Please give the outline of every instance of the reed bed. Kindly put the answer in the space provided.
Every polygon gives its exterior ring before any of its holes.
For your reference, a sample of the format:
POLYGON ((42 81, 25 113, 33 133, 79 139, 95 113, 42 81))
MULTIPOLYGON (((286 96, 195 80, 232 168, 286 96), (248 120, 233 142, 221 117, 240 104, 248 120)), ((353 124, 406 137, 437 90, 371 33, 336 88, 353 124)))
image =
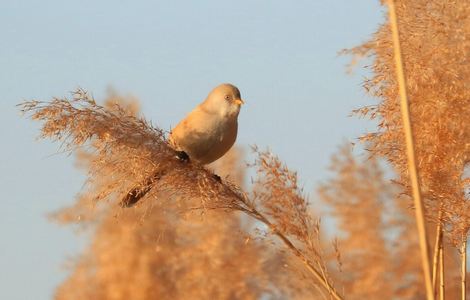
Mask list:
POLYGON ((136 102, 111 93, 101 106, 84 89, 76 89, 69 98, 55 98, 50 101, 28 101, 19 105, 23 113, 42 124, 40 137, 59 142, 62 151, 75 154, 79 165, 87 174, 86 184, 73 205, 52 215, 60 224, 79 224, 80 228, 92 231, 92 242, 87 250, 70 263, 71 275, 57 288, 56 299, 186 299, 193 297, 204 299, 258 299, 262 298, 325 299, 465 299, 467 287, 466 281, 467 239, 470 226, 469 178, 465 170, 470 168, 470 91, 468 83, 470 78, 470 3, 463 1, 388 0, 381 3, 389 10, 389 16, 368 41, 357 47, 342 52, 355 58, 366 57, 371 75, 363 83, 365 90, 378 101, 376 105, 359 108, 353 112, 360 117, 369 117, 377 122, 377 130, 359 138, 367 154, 364 158, 355 156, 347 143, 331 156, 330 176, 320 183, 314 197, 308 197, 302 188, 298 176, 271 152, 252 147, 253 162, 247 165, 242 164, 244 156, 240 150, 234 150, 222 160, 209 167, 179 160, 167 140, 167 132, 147 121, 140 113, 136 102), (122 208, 118 203, 130 189, 147 193, 134 208, 122 208), (320 218, 326 216, 336 223, 335 239, 323 232, 320 218), (248 185, 247 170, 255 174, 248 185), (156 178, 148 191, 148 178, 156 178), (432 253, 428 244, 432 239, 434 244, 432 253))

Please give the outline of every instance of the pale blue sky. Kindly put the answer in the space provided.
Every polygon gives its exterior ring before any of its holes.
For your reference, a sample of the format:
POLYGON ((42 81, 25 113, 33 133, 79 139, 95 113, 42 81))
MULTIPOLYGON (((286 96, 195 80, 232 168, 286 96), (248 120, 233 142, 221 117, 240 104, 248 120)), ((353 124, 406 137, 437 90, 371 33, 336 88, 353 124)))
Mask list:
POLYGON ((231 82, 238 86, 247 102, 241 111, 238 144, 244 146, 256 144, 263 148, 269 147, 294 169, 298 170, 305 185, 311 187, 325 176, 330 156, 345 139, 353 139, 371 127, 371 123, 348 117, 350 110, 373 101, 362 91, 360 70, 353 76, 345 75, 345 68, 348 58, 336 56, 339 50, 356 45, 368 38, 382 20, 382 12, 377 0, 282 1, 266 0, 222 1, 218 0, 178 1, 15 1, 1 0, 0 5, 0 166, 0 184, 3 206, 0 212, 0 299, 49 299, 66 274, 60 264, 78 252, 83 243, 70 231, 46 220, 46 214, 70 203, 82 185, 84 177, 73 167, 73 158, 65 155, 54 155, 58 146, 47 141, 36 141, 39 125, 20 117, 14 105, 25 99, 49 99, 53 96, 63 96, 78 86, 90 91, 100 100, 109 85, 121 92, 140 98, 144 115, 165 130, 175 124, 218 83, 231 82))

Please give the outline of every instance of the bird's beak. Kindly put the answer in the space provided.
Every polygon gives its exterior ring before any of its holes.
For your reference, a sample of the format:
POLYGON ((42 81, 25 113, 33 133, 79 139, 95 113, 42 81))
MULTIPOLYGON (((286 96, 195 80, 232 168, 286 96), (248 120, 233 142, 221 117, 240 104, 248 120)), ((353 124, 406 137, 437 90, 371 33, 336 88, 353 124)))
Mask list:
POLYGON ((245 102, 241 99, 237 99, 233 102, 235 102, 235 104, 240 105, 240 106, 244 104, 245 102))

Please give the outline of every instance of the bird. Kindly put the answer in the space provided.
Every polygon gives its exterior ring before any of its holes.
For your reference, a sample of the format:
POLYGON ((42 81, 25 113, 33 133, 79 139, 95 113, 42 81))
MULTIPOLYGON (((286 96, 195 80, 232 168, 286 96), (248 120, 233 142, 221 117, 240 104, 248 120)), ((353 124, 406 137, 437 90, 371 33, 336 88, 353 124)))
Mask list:
MULTIPOLYGON (((240 92, 238 88, 232 84, 228 83, 223 83, 214 88, 208 95, 204 101, 198 105, 182 120, 171 130, 169 138, 169 144, 177 153, 178 159, 194 161, 203 165, 209 164, 220 158, 232 147, 236 140, 238 131, 238 117, 242 106, 245 102, 242 100, 240 92)), ((156 174, 144 182, 143 187, 135 188, 128 192, 121 201, 121 206, 125 207, 129 207, 137 203, 151 189, 153 182, 159 179, 160 175, 156 174)))

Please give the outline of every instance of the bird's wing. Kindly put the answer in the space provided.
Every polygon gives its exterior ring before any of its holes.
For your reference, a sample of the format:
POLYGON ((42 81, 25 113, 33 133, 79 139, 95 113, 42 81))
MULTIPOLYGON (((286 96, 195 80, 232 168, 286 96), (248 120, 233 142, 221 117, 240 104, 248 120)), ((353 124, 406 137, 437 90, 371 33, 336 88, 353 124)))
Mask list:
POLYGON ((202 132, 206 131, 209 124, 210 115, 205 111, 198 106, 182 120, 178 123, 171 133, 170 140, 173 145, 177 149, 187 142, 186 140, 192 136, 198 135, 202 132))

